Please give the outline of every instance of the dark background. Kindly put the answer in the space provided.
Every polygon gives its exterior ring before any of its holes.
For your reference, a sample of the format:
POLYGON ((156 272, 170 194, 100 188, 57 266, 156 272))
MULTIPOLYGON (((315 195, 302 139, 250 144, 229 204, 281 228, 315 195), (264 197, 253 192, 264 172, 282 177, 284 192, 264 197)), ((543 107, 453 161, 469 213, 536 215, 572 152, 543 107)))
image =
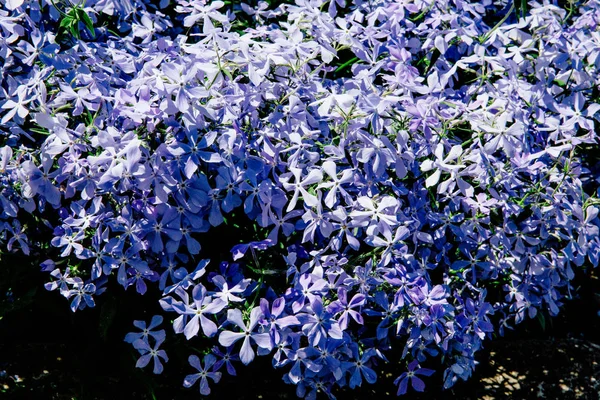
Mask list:
MULTIPOLYGON (((0 399, 96 399, 100 400, 117 399, 194 399, 200 397, 198 385, 188 390, 182 387, 183 378, 194 371, 187 362, 187 357, 195 352, 190 346, 202 347, 202 343, 186 341, 183 335, 174 335, 166 317, 161 328, 167 329, 167 340, 163 345, 170 359, 161 375, 152 375, 151 366, 141 369, 134 368, 139 353, 123 340, 125 333, 138 330, 132 326, 133 320, 150 320, 153 315, 161 311, 156 301, 157 293, 148 292, 149 299, 109 284, 107 292, 97 298, 97 307, 72 313, 69 308, 69 302, 56 292, 48 292, 43 287, 48 275, 28 266, 27 260, 13 256, 0 260, 0 399)), ((432 377, 426 378, 427 391, 421 395, 412 391, 404 398, 415 399, 475 398, 516 399, 540 398, 557 399, 599 399, 600 375, 600 282, 598 270, 582 271, 574 282, 576 298, 567 302, 559 317, 546 319, 543 327, 538 319, 527 320, 505 335, 485 342, 485 349, 478 354, 480 364, 470 381, 457 383, 451 390, 442 391, 442 368, 433 360, 424 366, 438 370, 432 377)), ((248 366, 237 365, 238 377, 231 377, 224 373, 220 384, 211 384, 211 399, 296 399, 295 387, 282 383, 282 371, 272 369, 269 357, 258 357, 248 366)), ((357 390, 336 390, 337 399, 369 399, 395 397, 396 389, 392 381, 404 370, 393 362, 400 359, 392 354, 374 386, 365 383, 357 390)))

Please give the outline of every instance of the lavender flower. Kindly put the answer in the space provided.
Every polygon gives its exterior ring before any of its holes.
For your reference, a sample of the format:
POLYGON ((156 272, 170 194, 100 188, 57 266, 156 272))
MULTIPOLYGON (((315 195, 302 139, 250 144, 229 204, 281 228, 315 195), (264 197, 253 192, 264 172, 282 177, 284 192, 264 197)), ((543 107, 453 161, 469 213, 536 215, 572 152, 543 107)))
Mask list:
POLYGON ((255 354, 251 346, 251 340, 257 345, 264 349, 271 349, 271 341, 269 333, 260 333, 254 331, 262 315, 260 307, 256 307, 251 310, 249 324, 244 323, 241 311, 237 309, 229 309, 227 315, 227 322, 231 323, 240 328, 243 332, 237 332, 226 330, 222 331, 219 336, 219 343, 224 346, 228 347, 243 338, 243 343, 239 355, 241 362, 246 365, 250 363, 254 358, 255 354))

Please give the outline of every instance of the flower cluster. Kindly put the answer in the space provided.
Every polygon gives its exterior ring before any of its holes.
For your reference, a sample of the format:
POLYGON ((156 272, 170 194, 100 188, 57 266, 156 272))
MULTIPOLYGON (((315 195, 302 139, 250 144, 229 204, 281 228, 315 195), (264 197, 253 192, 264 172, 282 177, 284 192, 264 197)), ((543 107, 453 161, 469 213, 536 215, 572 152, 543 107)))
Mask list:
MULTIPOLYGON (((396 349, 407 369, 395 380, 401 395, 411 387, 421 392, 433 370, 420 367, 443 355, 445 388, 471 375, 484 340, 540 313, 557 314, 578 268, 598 265, 600 257, 598 190, 600 164, 594 154, 600 129, 600 2, 589 0, 565 10, 547 0, 529 0, 527 9, 502 0, 471 2, 459 0, 298 0, 275 7, 264 1, 232 2, 198 0, 87 0, 78 6, 67 1, 9 0, 0 9, 0 244, 7 251, 55 255, 41 264, 52 280, 45 287, 70 299, 72 311, 92 306, 110 279, 142 295, 161 292, 159 303, 172 320, 174 333, 208 344, 202 361, 194 354, 188 360, 198 372, 184 378, 186 388, 200 381, 200 394, 210 394, 208 377, 217 383, 223 371, 235 376, 235 363, 250 364, 256 356, 269 356, 300 397, 314 398, 319 390, 333 398, 333 388, 376 382, 380 365, 396 349)), ((141 353, 140 368, 153 361, 155 374, 163 371, 165 331, 151 332, 163 319, 157 315, 149 325, 135 321, 142 331, 125 337, 141 353)))

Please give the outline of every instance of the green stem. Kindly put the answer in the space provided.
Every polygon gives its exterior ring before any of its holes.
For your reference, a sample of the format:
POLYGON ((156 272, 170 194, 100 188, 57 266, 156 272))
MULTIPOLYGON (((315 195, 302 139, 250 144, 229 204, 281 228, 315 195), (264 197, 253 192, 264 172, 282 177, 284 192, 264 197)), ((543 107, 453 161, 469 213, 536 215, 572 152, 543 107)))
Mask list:
POLYGON ((350 60, 344 63, 338 67, 335 71, 335 73, 337 73, 343 70, 349 66, 353 65, 355 63, 360 60, 358 57, 355 57, 350 60))
POLYGON ((52 5, 54 6, 54 7, 59 13, 62 17, 67 17, 68 15, 61 10, 55 3, 54 0, 50 0, 52 5))
POLYGON ((500 21, 488 32, 480 42, 482 44, 486 42, 492 34, 494 32, 505 22, 514 10, 515 9, 514 2, 513 3, 508 11, 500 21))

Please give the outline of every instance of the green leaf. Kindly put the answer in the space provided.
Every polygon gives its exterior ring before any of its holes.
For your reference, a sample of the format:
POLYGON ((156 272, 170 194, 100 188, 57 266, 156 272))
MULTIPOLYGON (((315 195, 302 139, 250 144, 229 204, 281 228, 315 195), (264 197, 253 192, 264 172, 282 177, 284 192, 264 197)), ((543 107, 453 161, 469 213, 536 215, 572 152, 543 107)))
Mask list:
POLYGON ((79 30, 77 26, 77 23, 74 24, 70 26, 69 27, 69 31, 71 32, 72 36, 78 39, 80 39, 80 35, 79 30))
POLYGON ((439 50, 437 49, 438 48, 434 49, 432 53, 431 58, 428 63, 426 69, 425 73, 427 74, 430 70, 431 68, 436 62, 439 58, 441 54, 439 50))
POLYGON ((92 36, 93 37, 95 38, 95 33, 93 23, 89 16, 88 15, 82 8, 78 8, 77 11, 78 18, 85 26, 92 36))
POLYGON ((112 324, 116 315, 117 303, 114 297, 111 297, 106 303, 102 305, 100 315, 100 320, 98 328, 99 330, 100 336, 105 342, 108 338, 108 331, 112 324))
POLYGON ((538 321, 539 321, 543 331, 547 330, 546 329, 546 321, 544 316, 542 312, 538 312, 537 317, 538 321))
POLYGON ((359 57, 353 57, 353 58, 347 61, 338 67, 335 71, 335 73, 337 73, 351 66, 361 59, 357 58, 359 57))
POLYGON ((221 69, 221 72, 227 76, 230 80, 233 80, 233 76, 232 76, 231 72, 230 72, 226 69, 222 68, 224 69, 221 69))
POLYGON ((554 83, 556 83, 559 87, 564 88, 566 87, 566 81, 561 80, 557 79, 556 80, 555 78, 554 83))
POLYGON ((59 27, 61 28, 68 29, 70 25, 71 26, 74 21, 73 17, 69 16, 65 16, 60 22, 59 27))
POLYGON ((43 135, 49 135, 50 133, 49 134, 48 130, 40 128, 30 128, 30 131, 43 135))
POLYGON ((525 17, 527 10, 527 0, 513 0, 513 3, 517 17, 518 18, 525 18, 525 17))

